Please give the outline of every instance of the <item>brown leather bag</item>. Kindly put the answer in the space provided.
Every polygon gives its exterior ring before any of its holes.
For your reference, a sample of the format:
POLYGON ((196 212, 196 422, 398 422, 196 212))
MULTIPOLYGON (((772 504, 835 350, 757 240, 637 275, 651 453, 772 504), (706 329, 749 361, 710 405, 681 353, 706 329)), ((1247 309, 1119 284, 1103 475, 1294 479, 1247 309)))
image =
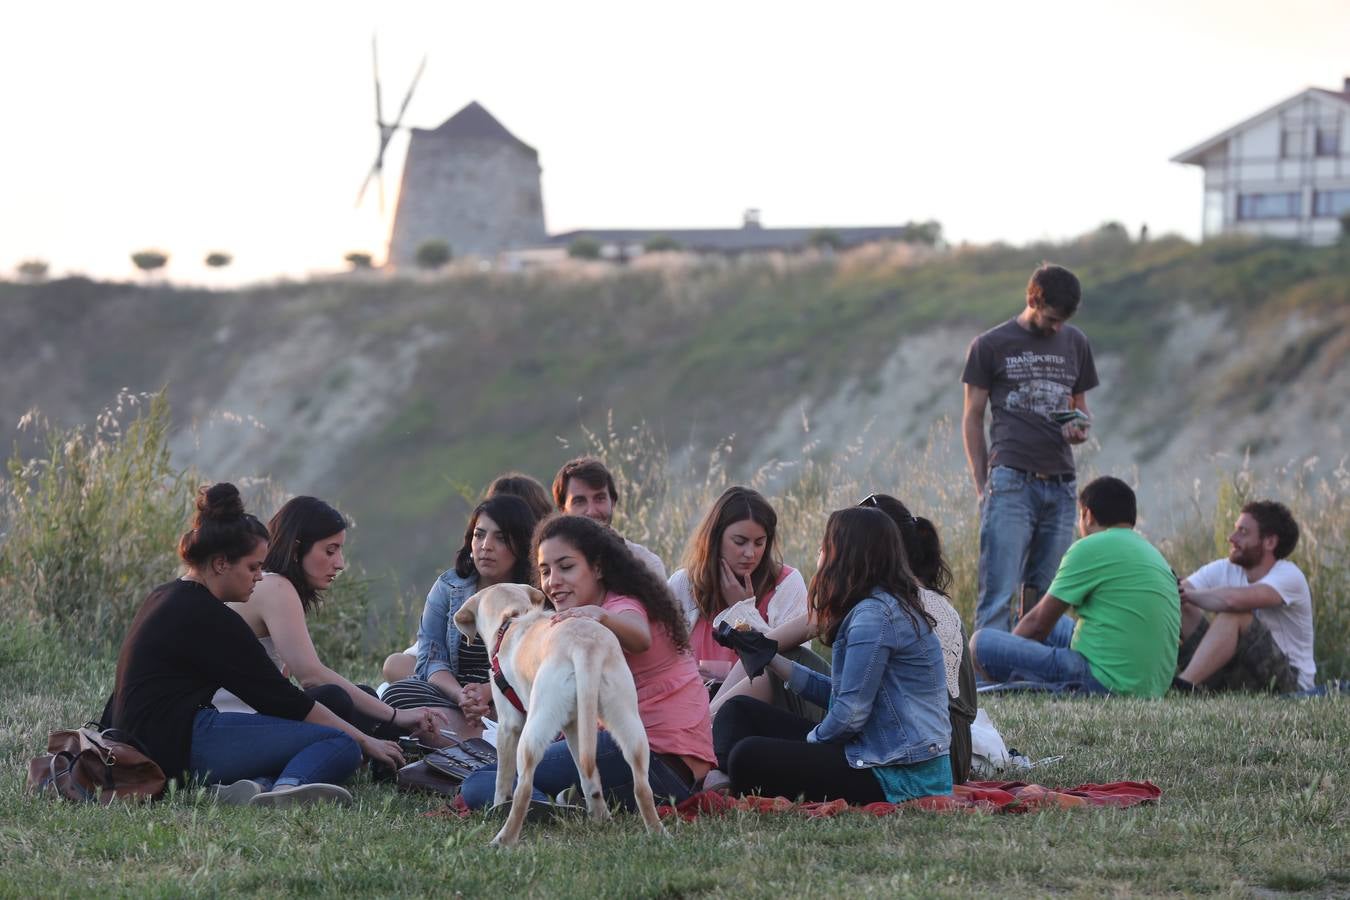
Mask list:
POLYGON ((165 791, 166 779, 160 767, 149 758, 132 736, 114 729, 100 730, 96 723, 88 723, 79 729, 50 732, 47 754, 33 758, 29 764, 27 787, 35 793, 51 791, 66 799, 79 802, 97 802, 106 805, 117 799, 138 801, 155 799, 165 791))

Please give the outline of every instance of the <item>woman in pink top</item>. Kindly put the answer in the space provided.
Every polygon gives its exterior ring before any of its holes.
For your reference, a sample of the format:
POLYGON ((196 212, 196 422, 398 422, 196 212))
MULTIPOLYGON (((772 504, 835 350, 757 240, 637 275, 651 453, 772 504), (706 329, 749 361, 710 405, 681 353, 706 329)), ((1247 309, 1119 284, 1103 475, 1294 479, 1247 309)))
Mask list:
MULTIPOLYGON (((646 729, 651 752, 649 781, 656 796, 676 803, 691 795, 715 761, 707 694, 690 650, 684 620, 666 585, 628 550, 621 537, 607 527, 583 516, 556 516, 541 523, 535 535, 535 553, 542 589, 559 611, 556 621, 577 617, 591 618, 611 629, 622 647, 637 689, 640 716, 646 729)), ((535 771, 535 800, 547 802, 552 796, 573 786, 580 788, 580 780, 566 742, 557 741, 548 748, 535 771)), ((597 768, 608 799, 633 810, 632 774, 617 745, 602 728, 597 745, 597 768)), ((482 769, 465 779, 461 794, 471 809, 485 806, 493 800, 496 769, 482 769)))

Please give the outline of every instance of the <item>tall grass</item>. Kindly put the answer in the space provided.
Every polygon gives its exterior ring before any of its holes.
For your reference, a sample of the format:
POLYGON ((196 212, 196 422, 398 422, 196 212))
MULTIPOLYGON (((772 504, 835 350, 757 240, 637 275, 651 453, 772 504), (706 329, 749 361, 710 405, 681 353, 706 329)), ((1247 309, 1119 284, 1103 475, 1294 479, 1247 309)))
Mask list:
MULTIPOLYGON (((173 466, 167 448, 169 409, 163 397, 125 394, 89 428, 52 429, 32 415, 27 426, 39 431, 41 452, 27 458, 16 451, 0 489, 0 606, 81 646, 105 651, 117 646, 147 589, 171 577, 179 565, 173 549, 188 520, 196 474, 173 466)), ((836 448, 803 421, 803 445, 798 459, 766 461, 741 481, 765 493, 779 513, 779 548, 784 561, 811 577, 827 515, 875 491, 892 493, 937 524, 954 577, 953 601, 968 625, 973 619, 978 567, 978 511, 962 461, 952 456, 953 424, 940 420, 917 446, 869 440, 866 433, 853 444, 836 448)), ((1350 472, 1343 463, 1329 474, 1320 474, 1315 460, 1262 473, 1245 461, 1189 486, 1190 511, 1162 535, 1146 522, 1140 527, 1181 574, 1226 553, 1224 541, 1241 505, 1251 498, 1272 497, 1290 505, 1303 533, 1292 559, 1307 574, 1313 593, 1318 671, 1322 678, 1350 676, 1350 515, 1344 501, 1350 493, 1350 472)), ((715 498, 734 481, 730 464, 736 437, 729 437, 702 456, 674 457, 646 426, 617 427, 612 416, 603 432, 585 432, 586 451, 605 459, 621 489, 615 527, 678 568, 690 535, 715 498)), ((311 616, 310 629, 321 657, 334 666, 365 666, 412 637, 407 625, 420 607, 419 598, 394 590, 392 602, 375 599, 375 583, 353 567, 311 616)), ((250 482, 251 508, 271 511, 287 496, 265 478, 250 482)))

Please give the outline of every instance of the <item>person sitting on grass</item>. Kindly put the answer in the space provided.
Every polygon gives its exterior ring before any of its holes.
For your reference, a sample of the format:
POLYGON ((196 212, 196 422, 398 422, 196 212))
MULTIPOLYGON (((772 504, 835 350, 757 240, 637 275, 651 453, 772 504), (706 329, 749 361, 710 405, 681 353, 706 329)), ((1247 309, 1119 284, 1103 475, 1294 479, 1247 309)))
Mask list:
POLYGON ((1180 672, 1173 685, 1183 691, 1199 686, 1211 690, 1235 689, 1284 693, 1313 688, 1316 669, 1313 653, 1314 635, 1311 594, 1305 575, 1288 557, 1298 542, 1299 528, 1288 508, 1278 502, 1263 500, 1245 504, 1228 539, 1229 556, 1203 566, 1181 583, 1183 644, 1178 657, 1180 672), (1213 613, 1213 620, 1206 620, 1205 611, 1213 613))
MULTIPOLYGON (((534 539, 541 588, 559 612, 556 620, 578 617, 592 618, 615 633, 637 689, 639 715, 646 731, 650 749, 649 783, 658 801, 680 802, 690 796, 714 762, 706 691, 689 648, 683 617, 665 583, 629 551, 621 537, 598 522, 585 517, 565 515, 543 521, 534 539)), ((573 788, 580 790, 580 778, 566 742, 558 740, 548 747, 534 772, 534 803, 547 805, 554 796, 573 788)), ((632 773, 615 741, 601 728, 596 747, 596 765, 608 802, 617 802, 630 811, 635 808, 632 773)), ((486 807, 495 797, 496 767, 476 770, 463 782, 461 795, 470 808, 486 807)))
POLYGON ((262 577, 270 533, 258 519, 246 513, 237 488, 227 482, 200 488, 191 527, 180 539, 178 551, 187 573, 152 590, 139 609, 119 652, 114 691, 104 712, 102 726, 122 729, 136 738, 170 779, 229 785, 216 791, 217 802, 266 806, 282 806, 321 800, 351 803, 351 795, 339 785, 359 767, 363 753, 386 767, 404 764, 398 745, 368 736, 315 701, 282 676, 244 620, 225 605, 246 602, 262 577), (227 689, 259 712, 254 714, 220 712, 209 703, 220 688, 227 689))
POLYGON ((383 695, 384 701, 395 708, 440 707, 449 711, 449 729, 462 738, 482 736, 482 718, 490 713, 492 696, 487 683, 490 674, 487 649, 481 635, 470 643, 453 623, 454 614, 475 592, 499 583, 532 584, 529 550, 535 519, 527 503, 517 496, 499 495, 481 502, 472 512, 454 566, 439 577, 428 593, 417 638, 418 656, 413 677, 390 684, 383 695))
POLYGON ((918 582, 909 569, 899 531, 889 517, 877 509, 856 507, 833 512, 827 522, 818 568, 809 588, 810 611, 832 650, 830 677, 776 655, 768 670, 829 712, 819 725, 745 695, 725 702, 714 721, 714 744, 720 769, 729 775, 731 792, 821 801, 839 798, 856 804, 886 801, 897 803, 952 792, 952 771, 948 757, 950 736, 945 669, 934 618, 923 609, 918 582))
MULTIPOLYGON (((278 668, 296 678, 307 694, 364 732, 390 740, 411 733, 423 738, 434 737, 438 728, 449 723, 445 710, 431 707, 398 710, 380 701, 369 688, 359 687, 324 664, 317 654, 306 623, 306 616, 314 608, 345 566, 344 548, 348 523, 340 512, 319 498, 300 496, 287 501, 267 524, 272 538, 264 564, 264 576, 247 601, 227 604, 248 624, 278 668)), ((222 712, 254 712, 253 708, 224 688, 211 701, 222 712)))
MULTIPOLYGON (((959 784, 968 781, 972 757, 971 727, 978 710, 976 680, 961 620, 949 601, 952 573, 943 555, 939 534, 931 520, 913 516, 904 504, 892 496, 874 493, 860 501, 859 506, 879 509, 889 517, 899 530, 910 567, 920 585, 920 598, 925 610, 939 622, 936 629, 942 646, 949 698, 949 714, 952 733, 950 754, 953 782, 959 784)), ((738 660, 711 703, 713 717, 731 697, 746 694, 770 703, 769 686, 773 678, 746 679, 744 668, 738 660)), ((816 636, 808 614, 765 632, 768 637, 791 646, 816 636)), ((824 709, 804 703, 806 718, 823 719, 824 709)), ((720 772, 707 778, 708 786, 726 784, 725 775, 720 772)))
MULTIPOLYGON (((537 522, 547 517, 553 510, 552 501, 548 492, 540 482, 530 476, 517 472, 509 472, 495 478, 483 496, 484 500, 500 495, 510 495, 520 497, 529 506, 537 522)), ((405 651, 388 655, 382 667, 382 672, 385 682, 391 683, 414 677, 419 647, 415 640, 405 651)))
POLYGON ((977 671, 986 679, 1001 682, 1013 680, 1078 685, 1081 690, 1153 698, 1163 696, 1172 682, 1180 624, 1180 612, 1176 578, 1164 557, 1135 530, 1136 500, 1133 490, 1119 479, 1105 475, 1091 482, 1080 491, 1078 523, 1082 538, 1069 547, 1047 592, 1010 634, 993 628, 976 630, 969 642, 977 671), (1072 606, 1078 617, 1077 625, 1063 614, 1072 606))
MULTIPOLYGON (((592 457, 579 457, 565 463, 557 473, 552 485, 552 493, 557 511, 568 514, 581 515, 611 527, 615 508, 619 500, 617 487, 612 474, 600 459, 592 457)), ((624 538, 628 550, 664 581, 666 577, 665 565, 657 555, 642 545, 624 538)))
MULTIPOLYGON (((719 682, 726 678, 737 658, 735 652, 715 642, 713 628, 725 618, 734 626, 743 623, 763 633, 806 615, 806 584, 797 570, 782 563, 776 548, 777 513, 759 491, 735 485, 722 492, 690 539, 683 566, 669 578, 669 587, 683 611, 690 634, 690 646, 704 677, 719 682)), ((765 700, 804 715, 800 698, 782 691, 780 682, 767 679, 755 688, 765 700)), ((786 654, 823 672, 828 670, 827 664, 805 647, 795 646, 786 654)))

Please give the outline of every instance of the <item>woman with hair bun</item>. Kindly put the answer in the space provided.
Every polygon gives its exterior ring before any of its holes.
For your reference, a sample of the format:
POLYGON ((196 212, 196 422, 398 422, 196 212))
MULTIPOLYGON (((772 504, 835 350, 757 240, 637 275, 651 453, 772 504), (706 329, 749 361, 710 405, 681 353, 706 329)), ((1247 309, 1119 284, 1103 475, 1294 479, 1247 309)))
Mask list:
POLYGON ((227 482, 199 489, 195 515, 178 548, 187 572, 181 577, 155 588, 141 605, 120 650, 114 692, 104 716, 104 726, 122 729, 136 738, 169 778, 229 785, 216 791, 218 802, 278 807, 321 800, 351 803, 351 795, 339 785, 359 767, 363 752, 385 765, 402 765, 398 746, 366 736, 310 698, 282 676, 244 620, 225 605, 247 601, 262 576, 270 533, 258 519, 246 513, 237 488, 227 482), (257 710, 259 714, 222 713, 210 705, 211 698, 224 687, 257 710))
MULTIPOLYGON (((247 623, 277 667, 298 680, 304 692, 364 732, 389 740, 411 733, 424 738, 433 738, 438 727, 449 723, 445 711, 434 707, 395 709, 325 665, 318 656, 307 627, 306 617, 345 567, 344 547, 348 522, 333 506, 315 497, 299 496, 287 501, 267 524, 272 539, 264 564, 263 577, 248 601, 227 604, 247 623)), ((222 712, 254 712, 252 707, 222 688, 212 702, 222 712)))

